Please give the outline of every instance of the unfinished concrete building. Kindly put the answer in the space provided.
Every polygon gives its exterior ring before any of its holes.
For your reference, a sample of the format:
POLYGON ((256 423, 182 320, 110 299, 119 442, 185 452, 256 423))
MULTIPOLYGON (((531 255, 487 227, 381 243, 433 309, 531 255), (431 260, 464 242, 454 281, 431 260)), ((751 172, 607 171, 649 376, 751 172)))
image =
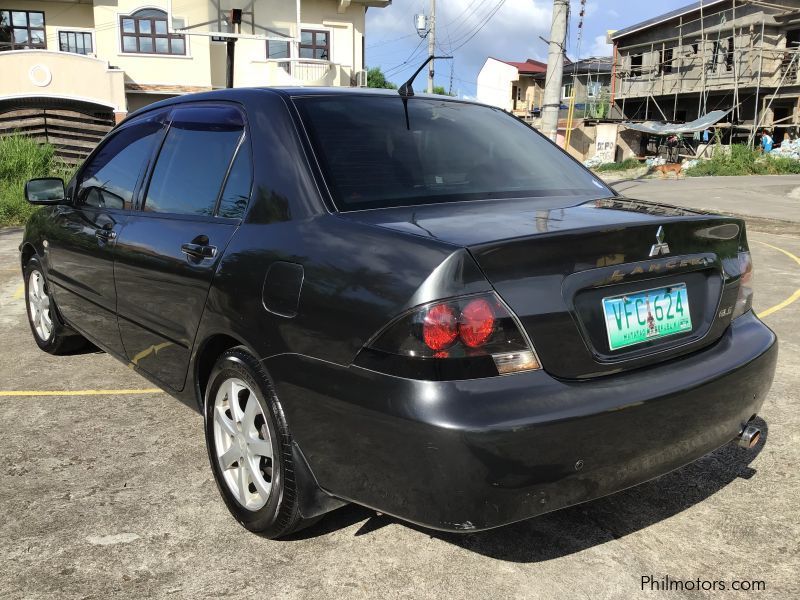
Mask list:
POLYGON ((775 127, 777 140, 790 131, 795 135, 800 119, 800 78, 800 0, 704 0, 612 33, 610 37, 614 47, 612 89, 613 101, 626 120, 652 120, 680 122, 691 121, 713 110, 733 110, 725 119, 734 135, 747 136, 758 126, 775 127))

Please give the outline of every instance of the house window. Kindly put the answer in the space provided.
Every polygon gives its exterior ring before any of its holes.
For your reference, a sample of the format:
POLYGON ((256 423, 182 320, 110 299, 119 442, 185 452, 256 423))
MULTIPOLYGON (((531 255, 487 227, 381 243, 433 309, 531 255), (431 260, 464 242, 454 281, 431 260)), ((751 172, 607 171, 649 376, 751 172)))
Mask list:
POLYGON ((643 55, 641 54, 630 55, 631 66, 630 67, 630 73, 631 77, 637 77, 642 75, 642 63, 643 55))
POLYGON ((727 49, 725 55, 725 61, 726 71, 732 71, 734 63, 734 37, 727 38, 727 49))
POLYGON ((46 45, 44 12, 32 11, 0 10, 0 50, 32 49, 30 48, 45 49, 46 45))
POLYGON ((594 98, 600 96, 602 88, 601 82, 597 81, 593 82, 589 82, 587 86, 588 98, 594 98))
POLYGON ((167 12, 156 9, 142 9, 128 16, 120 16, 120 24, 122 39, 122 52, 130 53, 176 55, 186 55, 185 40, 184 35, 172 34, 168 32, 167 12))
POLYGON ((659 52, 660 72, 663 74, 669 74, 673 72, 673 50, 671 47, 659 52))
POLYGON ((325 31, 301 30, 300 58, 309 58, 314 59, 329 60, 330 54, 330 48, 329 43, 330 39, 329 32, 325 31))
POLYGON ((59 31, 59 49, 63 52, 68 52, 86 55, 93 53, 93 42, 91 32, 59 31))
POLYGON ((562 86, 562 91, 561 95, 562 99, 564 99, 571 98, 573 91, 573 83, 568 83, 562 86))
POLYGON ((286 59, 290 58, 290 49, 289 42, 270 40, 267 43, 267 57, 270 59, 286 59))

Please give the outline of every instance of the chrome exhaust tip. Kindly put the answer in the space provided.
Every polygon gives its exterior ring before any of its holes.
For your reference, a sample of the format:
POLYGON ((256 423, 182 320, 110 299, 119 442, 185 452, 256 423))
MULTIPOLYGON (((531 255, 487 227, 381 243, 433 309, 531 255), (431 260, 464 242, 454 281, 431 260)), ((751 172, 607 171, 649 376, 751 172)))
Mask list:
POLYGON ((761 435, 761 430, 758 428, 751 425, 746 425, 739 434, 736 439, 738 445, 743 448, 751 449, 759 442, 761 435))

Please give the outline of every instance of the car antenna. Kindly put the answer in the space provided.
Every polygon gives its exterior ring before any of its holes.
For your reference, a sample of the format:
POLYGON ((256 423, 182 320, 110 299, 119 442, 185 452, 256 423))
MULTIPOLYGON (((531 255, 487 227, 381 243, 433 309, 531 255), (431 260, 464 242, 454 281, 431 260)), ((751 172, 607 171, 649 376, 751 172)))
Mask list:
POLYGON ((424 61, 406 82, 402 84, 398 90, 398 94, 402 97, 407 128, 410 130, 409 118, 408 114, 407 105, 408 98, 413 97, 415 94, 413 88, 413 83, 418 74, 419 74, 428 63, 435 59, 453 59, 453 56, 437 56, 431 55, 424 61))

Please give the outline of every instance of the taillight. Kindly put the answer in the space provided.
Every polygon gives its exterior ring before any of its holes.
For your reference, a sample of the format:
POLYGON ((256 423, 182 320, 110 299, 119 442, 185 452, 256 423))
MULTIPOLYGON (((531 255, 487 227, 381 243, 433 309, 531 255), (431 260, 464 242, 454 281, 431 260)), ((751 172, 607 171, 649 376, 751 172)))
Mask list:
POLYGON ((427 304, 416 308, 393 322, 366 347, 361 359, 392 373, 423 378, 434 376, 438 379, 474 378, 537 369, 541 367, 534 351, 513 315, 496 294, 486 293, 427 304))
POLYGON ((445 304, 439 304, 428 310, 423 319, 422 328, 423 341, 431 350, 438 351, 444 350, 453 344, 459 335, 457 317, 452 308, 445 304))
POLYGON ((744 314, 752 308, 753 292, 753 276, 754 276, 752 259, 749 251, 743 251, 738 253, 738 260, 740 277, 739 282, 739 290, 735 306, 731 318, 734 319, 744 314))

